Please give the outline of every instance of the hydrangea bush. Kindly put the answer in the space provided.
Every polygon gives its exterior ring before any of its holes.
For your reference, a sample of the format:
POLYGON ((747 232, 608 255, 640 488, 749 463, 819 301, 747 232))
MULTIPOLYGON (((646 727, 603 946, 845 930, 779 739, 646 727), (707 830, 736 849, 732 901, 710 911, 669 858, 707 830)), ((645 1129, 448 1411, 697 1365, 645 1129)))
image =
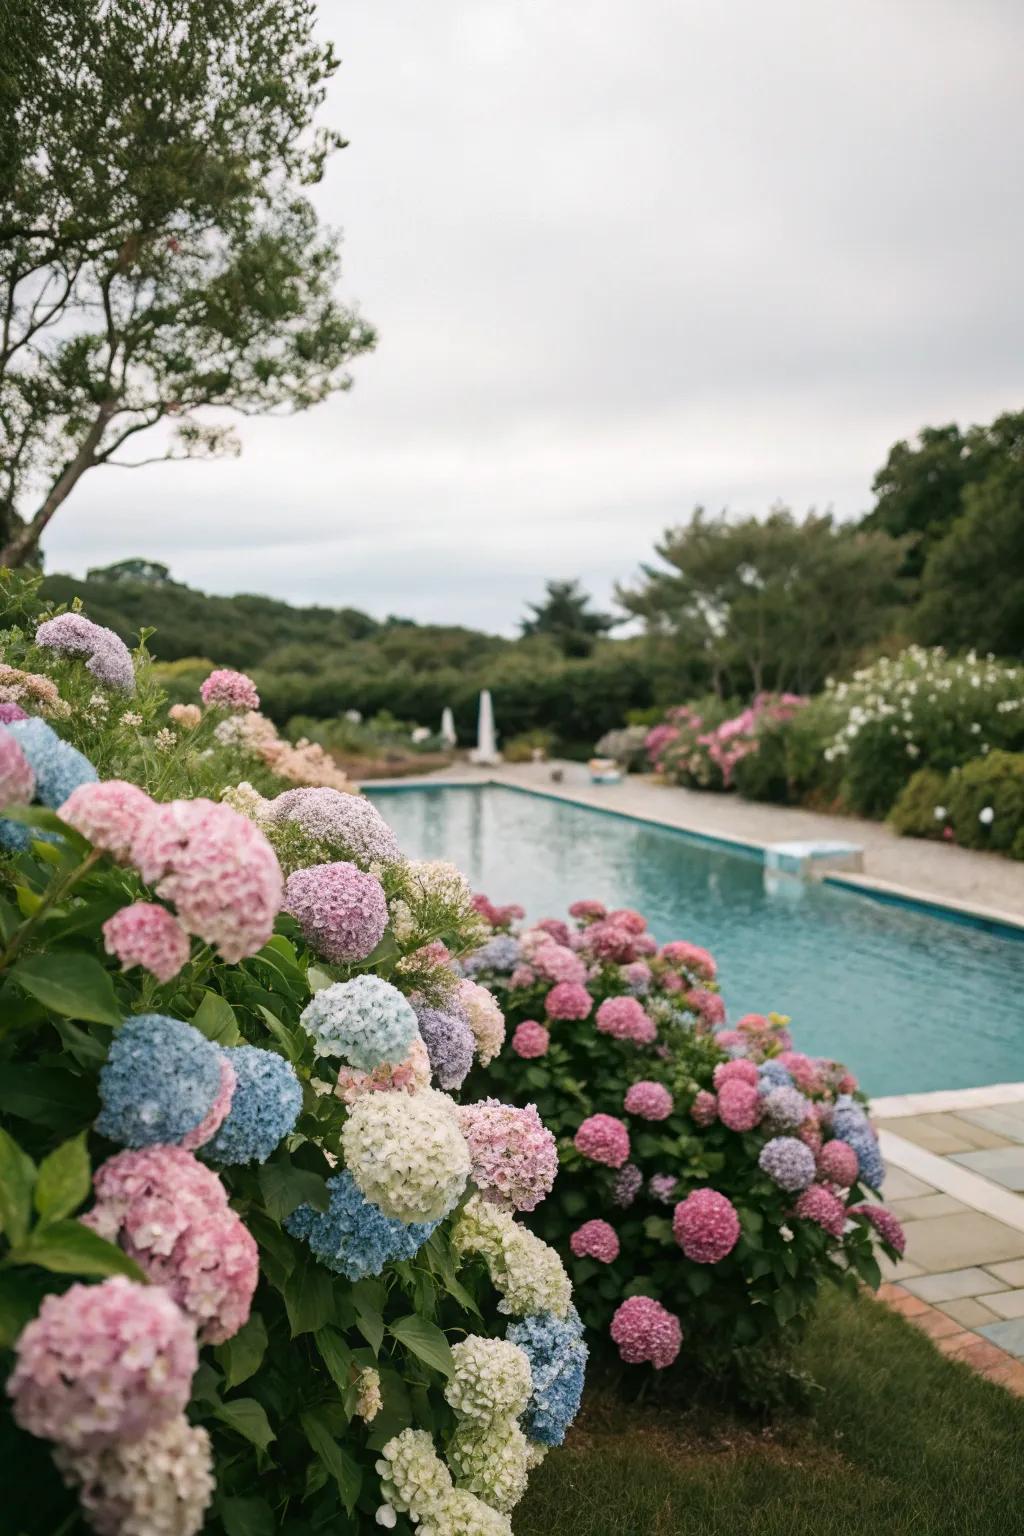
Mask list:
POLYGON ((808 1320, 823 1285, 879 1284, 878 1241, 893 1258, 903 1249, 899 1222, 876 1202, 884 1171, 865 1103, 846 1068, 796 1051, 785 1018, 750 1014, 729 1028, 717 984, 714 958, 687 941, 657 945, 640 914, 583 900, 570 907, 571 924, 552 919, 514 932, 507 923, 470 958, 467 967, 501 999, 511 1043, 486 1072, 472 1075, 469 1089, 533 1106, 557 1138, 561 1165, 555 1193, 528 1218, 531 1228, 563 1255, 590 1342, 614 1360, 673 1372, 676 1380, 715 1380, 724 1390, 752 1401, 785 1388, 787 1345, 808 1320), (581 981, 554 981, 571 958, 583 963, 581 981), (570 1009, 561 994, 568 985, 579 994, 570 1009))
MULTIPOLYGON (((367 802, 329 786, 237 796, 239 759, 227 744, 212 753, 224 780, 192 783, 189 754, 169 751, 154 769, 135 727, 102 731, 102 771, 67 739, 82 721, 76 689, 101 685, 147 709, 146 659, 132 655, 133 691, 121 655, 79 624, 52 629, 32 652, 33 683, 15 679, 19 710, 0 724, 0 1218, 0 1338, 7 1384, 0 1424, 7 1522, 25 1536, 92 1527, 103 1536, 307 1536, 312 1530, 511 1534, 510 1516, 533 1466, 562 1439, 579 1405, 586 1351, 563 1261, 519 1217, 539 1208, 554 1184, 558 1151, 535 1111, 488 1101, 462 1108, 442 1090, 502 1048, 506 1026, 496 997, 457 965, 486 935, 466 881, 449 865, 406 861, 386 824, 367 802)), ((248 681, 230 673, 205 691, 209 711, 250 709, 248 681)))

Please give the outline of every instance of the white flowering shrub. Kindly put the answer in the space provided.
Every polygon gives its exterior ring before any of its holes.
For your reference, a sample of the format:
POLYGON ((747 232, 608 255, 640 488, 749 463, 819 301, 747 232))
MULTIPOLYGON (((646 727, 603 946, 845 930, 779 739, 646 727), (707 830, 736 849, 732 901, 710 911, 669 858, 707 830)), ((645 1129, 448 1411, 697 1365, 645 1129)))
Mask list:
POLYGON ((853 674, 849 681, 831 682, 794 723, 792 730, 799 779, 839 792, 848 808, 865 815, 884 816, 917 770, 927 767, 945 773, 995 749, 1017 750, 1024 746, 1024 668, 973 654, 951 658, 940 648, 911 647, 894 658, 883 658, 853 674))
MULTIPOLYGON (((103 1536, 305 1536, 309 1531, 511 1535, 510 1514, 534 1465, 562 1439, 580 1402, 585 1354, 562 1261, 516 1218, 549 1190, 553 1142, 536 1117, 488 1112, 464 1127, 457 1105, 436 1086, 461 1051, 465 1070, 501 1045, 505 1022, 491 993, 460 975, 454 958, 479 944, 482 926, 464 878, 448 864, 410 864, 369 802, 326 785, 277 795, 271 782, 222 798, 211 763, 235 786, 240 763, 228 738, 204 755, 176 741, 165 753, 147 731, 167 711, 145 679, 146 659, 113 645, 83 614, 36 637, 28 602, 6 632, 19 661, 0 663, 0 1332, 6 1388, 0 1417, 5 1529, 36 1536, 92 1528, 103 1536), (86 757, 88 711, 101 720, 102 767, 86 757), (142 723, 123 720, 126 699, 142 723)), ((238 673, 215 672, 202 692, 208 711, 250 707, 253 685, 238 673)), ((180 731, 205 730, 189 714, 180 731)))

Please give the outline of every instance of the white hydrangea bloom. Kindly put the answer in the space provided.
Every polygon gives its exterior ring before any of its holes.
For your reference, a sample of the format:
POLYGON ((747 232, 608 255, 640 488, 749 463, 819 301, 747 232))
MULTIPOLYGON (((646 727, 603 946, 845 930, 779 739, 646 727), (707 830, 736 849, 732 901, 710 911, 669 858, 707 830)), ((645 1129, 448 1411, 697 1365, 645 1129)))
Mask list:
POLYGON ((471 1167, 469 1150, 459 1127, 454 1101, 435 1089, 425 1088, 416 1093, 371 1093, 357 1100, 342 1131, 341 1143, 346 1165, 364 1196, 389 1216, 407 1223, 440 1220, 454 1208, 466 1187, 471 1167))
POLYGON ((453 1346, 452 1353, 455 1360, 455 1371, 445 1389, 446 1400, 462 1419, 484 1424, 498 1417, 517 1417, 524 1412, 532 1390, 532 1376, 528 1358, 523 1350, 507 1340, 471 1335, 453 1346))
POLYGON ((514 1317, 548 1311, 562 1318, 566 1315, 573 1299, 571 1283, 557 1252, 528 1229, 518 1224, 509 1212, 485 1202, 475 1194, 466 1204, 452 1232, 452 1243, 458 1251, 480 1255, 486 1264, 493 1284, 503 1295, 499 1310, 514 1317))
POLYGON ((385 1502, 400 1513, 409 1513, 414 1520, 423 1520, 439 1508, 452 1490, 451 1473, 437 1454, 432 1437, 426 1430, 407 1428, 384 1445, 376 1469, 381 1478, 381 1491, 385 1502))
POLYGON ((493 1508, 508 1515, 525 1493, 528 1479, 528 1452, 526 1438, 514 1417, 504 1417, 482 1426, 463 1419, 458 1426, 448 1446, 448 1461, 459 1487, 475 1494, 493 1508))
POLYGON ((432 1515, 418 1527, 417 1536, 513 1536, 509 1517, 492 1508, 468 1490, 454 1489, 432 1515))

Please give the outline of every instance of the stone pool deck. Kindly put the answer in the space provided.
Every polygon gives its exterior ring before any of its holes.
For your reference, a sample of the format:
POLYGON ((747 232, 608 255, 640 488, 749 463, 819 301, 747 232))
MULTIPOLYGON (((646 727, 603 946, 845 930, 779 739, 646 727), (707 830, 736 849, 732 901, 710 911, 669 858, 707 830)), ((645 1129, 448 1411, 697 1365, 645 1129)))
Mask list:
MULTIPOLYGON (((1024 924, 1024 864, 1003 857, 915 839, 899 838, 884 824, 794 808, 746 802, 737 797, 664 785, 647 776, 629 775, 617 784, 593 785, 584 764, 567 762, 507 764, 484 768, 460 762, 425 777, 431 782, 494 783, 535 790, 580 804, 618 812, 716 838, 764 847, 770 844, 795 841, 852 842, 863 848, 863 874, 844 877, 852 883, 894 895, 964 907, 991 918, 1024 924), (552 781, 552 771, 562 774, 560 782, 552 781)), ((425 780, 405 779, 396 782, 409 786, 425 780)))
POLYGON ((888 1169, 884 1201, 904 1223, 908 1243, 903 1261, 884 1265, 888 1278, 881 1298, 930 1335, 938 1348, 1024 1396, 1024 1149, 1024 1086, 1024 1082, 976 1089, 878 1099, 872 1107, 888 1169))

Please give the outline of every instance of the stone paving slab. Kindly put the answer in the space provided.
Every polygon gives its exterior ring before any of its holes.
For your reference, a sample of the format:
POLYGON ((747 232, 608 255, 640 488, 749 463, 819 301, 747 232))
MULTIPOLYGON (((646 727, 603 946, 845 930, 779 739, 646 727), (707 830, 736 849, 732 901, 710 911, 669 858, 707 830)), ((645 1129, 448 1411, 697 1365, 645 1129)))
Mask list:
POLYGON ((938 1303, 939 1309, 953 1318, 965 1329, 975 1330, 982 1324, 997 1321, 999 1316, 980 1301, 972 1297, 965 1297, 961 1299, 938 1303))
POLYGON ((977 1299, 979 1303, 986 1306, 998 1316, 1005 1319, 1024 1318, 1024 1290, 1012 1290, 998 1293, 980 1295, 977 1299))
POLYGON ((1002 1187, 1017 1192, 1024 1192, 1024 1146, 1014 1145, 964 1152, 956 1152, 951 1155, 951 1161, 982 1175, 1002 1187))
POLYGON ((1019 1358, 1024 1358, 1024 1318, 1020 1318, 984 1325, 978 1331, 983 1337, 1000 1349, 1019 1358))
MULTIPOLYGON (((881 1119, 876 1122, 880 1129, 887 1129, 937 1155, 950 1155, 978 1150, 1007 1148, 1016 1144, 988 1127, 973 1124, 965 1117, 951 1112, 898 1118, 894 1120, 881 1119)), ((1024 1121, 1020 1126, 1024 1133, 1024 1121)))
POLYGON ((927 1274, 918 1279, 905 1280, 902 1287, 908 1292, 929 1303, 937 1303, 979 1296, 1000 1290, 1000 1286, 989 1273, 980 1267, 973 1266, 945 1272, 927 1274))
POLYGON ((967 1109, 960 1111, 959 1118, 973 1125, 996 1133, 1001 1137, 1010 1142, 1024 1143, 1024 1105, 1016 1104, 1007 1104, 994 1108, 987 1108, 975 1110, 967 1109))
POLYGON ((913 1223, 907 1251, 914 1261, 930 1273, 965 1267, 971 1263, 984 1265, 990 1262, 1024 1257, 1024 1232, 1015 1230, 983 1213, 971 1211, 966 1214, 928 1218, 913 1223))

